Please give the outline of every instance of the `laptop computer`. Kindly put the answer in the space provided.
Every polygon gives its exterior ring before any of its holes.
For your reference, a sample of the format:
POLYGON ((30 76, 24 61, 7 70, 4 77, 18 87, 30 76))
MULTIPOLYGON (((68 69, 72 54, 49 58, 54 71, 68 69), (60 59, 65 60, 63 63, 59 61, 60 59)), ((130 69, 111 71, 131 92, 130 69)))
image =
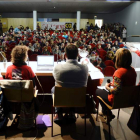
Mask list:
POLYGON ((54 56, 53 55, 49 56, 43 55, 38 55, 37 58, 37 70, 40 71, 52 71, 54 66, 54 56))

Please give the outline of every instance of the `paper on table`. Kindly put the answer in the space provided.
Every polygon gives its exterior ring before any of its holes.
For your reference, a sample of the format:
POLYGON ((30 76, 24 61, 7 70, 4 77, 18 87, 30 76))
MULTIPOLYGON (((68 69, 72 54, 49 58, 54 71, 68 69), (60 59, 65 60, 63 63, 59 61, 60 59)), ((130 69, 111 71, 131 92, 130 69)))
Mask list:
POLYGON ((106 86, 97 86, 98 89, 103 89, 107 91, 108 93, 109 91, 104 87, 106 86))
POLYGON ((92 80, 95 79, 99 79, 104 78, 104 74, 103 76, 102 72, 98 71, 93 71, 89 72, 90 75, 92 80))

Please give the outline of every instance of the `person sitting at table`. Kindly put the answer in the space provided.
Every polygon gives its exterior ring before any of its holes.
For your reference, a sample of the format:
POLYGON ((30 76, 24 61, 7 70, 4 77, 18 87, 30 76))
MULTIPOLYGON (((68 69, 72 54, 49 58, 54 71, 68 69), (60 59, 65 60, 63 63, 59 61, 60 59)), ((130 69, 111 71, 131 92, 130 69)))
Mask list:
POLYGON ((98 68, 104 69, 106 66, 104 63, 104 61, 103 63, 101 58, 98 58, 96 62, 95 60, 94 63, 92 64, 98 68))
MULTIPOLYGON (((130 51, 127 49, 121 48, 117 50, 116 55, 116 59, 115 66, 117 69, 114 73, 113 77, 113 81, 111 83, 107 83, 106 82, 105 87, 109 92, 105 91, 107 90, 97 89, 96 91, 96 95, 101 97, 106 103, 112 106, 113 104, 114 95, 119 93, 123 86, 135 86, 136 82, 136 76, 137 76, 135 71, 133 67, 131 67, 132 59, 132 57, 130 51), (113 88, 110 87, 112 86, 113 88)), ((102 112, 99 112, 99 115, 104 116, 105 120, 106 118, 107 112, 107 108, 101 100, 99 101, 102 107, 102 112)), ((115 118, 115 115, 109 109, 110 115, 109 121, 115 118)), ((125 99, 121 99, 124 100, 125 102, 125 99)))
MULTIPOLYGON (((34 88, 36 88, 35 85, 35 75, 31 67, 29 65, 28 67, 26 63, 28 56, 28 47, 26 46, 17 46, 12 50, 11 55, 11 57, 12 65, 8 66, 7 71, 6 69, 5 79, 18 80, 32 80, 33 82, 34 88)), ((37 98, 34 98, 32 102, 30 103, 25 103, 21 104, 21 108, 25 108, 26 111, 28 110, 29 115, 25 115, 28 113, 22 110, 22 114, 21 112, 20 116, 21 119, 20 119, 18 128, 26 130, 25 129, 33 128, 31 127, 35 124, 33 122, 37 115, 39 110, 39 107, 37 98), (35 108, 35 113, 34 111, 35 108)), ((9 107, 9 113, 12 114, 12 113, 9 107)))
MULTIPOLYGON (((85 87, 87 86, 88 74, 88 67, 86 65, 82 65, 78 63, 77 59, 78 55, 78 49, 76 45, 69 45, 65 47, 65 51, 66 63, 64 64, 58 64, 54 67, 53 76, 55 80, 55 86, 68 87, 85 87)), ((62 108, 55 108, 55 112, 58 114, 54 117, 54 120, 55 122, 63 119, 62 110, 62 108)), ((71 112, 69 117, 70 117, 76 121, 76 120, 75 116, 73 112, 71 112)), ((52 88, 52 93, 54 93, 55 87, 52 88)))

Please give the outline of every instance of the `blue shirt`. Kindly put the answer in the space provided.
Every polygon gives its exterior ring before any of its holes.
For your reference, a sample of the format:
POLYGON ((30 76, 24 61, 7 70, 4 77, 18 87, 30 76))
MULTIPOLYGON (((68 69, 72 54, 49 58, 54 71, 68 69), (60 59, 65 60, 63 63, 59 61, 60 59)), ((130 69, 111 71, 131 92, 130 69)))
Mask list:
POLYGON ((14 31, 15 32, 19 32, 20 31, 19 28, 15 28, 14 31))

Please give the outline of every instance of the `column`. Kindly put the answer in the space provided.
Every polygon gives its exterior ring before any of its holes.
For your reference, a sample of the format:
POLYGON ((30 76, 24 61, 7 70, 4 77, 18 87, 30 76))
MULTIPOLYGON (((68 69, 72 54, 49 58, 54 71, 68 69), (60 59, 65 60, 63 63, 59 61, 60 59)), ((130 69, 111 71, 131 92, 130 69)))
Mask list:
POLYGON ((80 23, 81 15, 81 11, 77 11, 77 30, 80 30, 80 23))
POLYGON ((36 30, 37 24, 37 11, 33 11, 33 30, 36 30))

